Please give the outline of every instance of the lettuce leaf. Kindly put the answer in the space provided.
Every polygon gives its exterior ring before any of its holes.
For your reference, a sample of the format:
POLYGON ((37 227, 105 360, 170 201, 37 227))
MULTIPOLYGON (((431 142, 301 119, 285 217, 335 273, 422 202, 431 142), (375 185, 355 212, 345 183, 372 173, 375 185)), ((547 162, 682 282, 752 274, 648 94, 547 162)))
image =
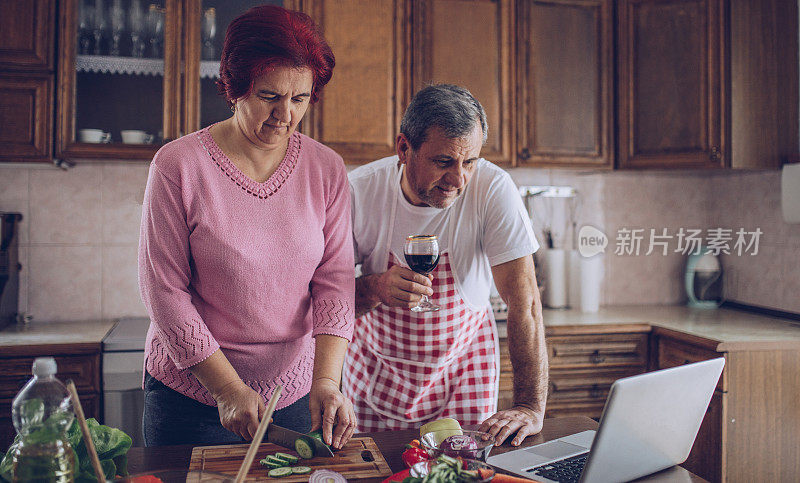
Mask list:
MULTIPOLYGON (((133 443, 129 435, 118 429, 99 424, 93 417, 86 421, 106 478, 110 480, 117 476, 127 476, 127 452, 133 443)), ((66 436, 76 455, 77 466, 75 470, 75 481, 90 482, 97 482, 78 421, 74 421, 67 431, 66 436)), ((12 456, 19 444, 19 435, 17 435, 0 464, 0 480, 11 481, 13 463, 12 456)), ((58 433, 55 429, 57 421, 50 425, 46 423, 40 428, 30 434, 34 442, 41 442, 52 441, 58 437, 58 433)))

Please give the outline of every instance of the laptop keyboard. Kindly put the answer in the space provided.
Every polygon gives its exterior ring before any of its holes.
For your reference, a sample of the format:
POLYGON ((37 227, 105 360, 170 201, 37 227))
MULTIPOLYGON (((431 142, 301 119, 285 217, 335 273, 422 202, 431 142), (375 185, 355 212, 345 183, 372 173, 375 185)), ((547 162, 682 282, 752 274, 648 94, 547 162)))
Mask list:
POLYGON ((539 476, 562 483, 577 483, 579 480, 588 457, 588 452, 580 455, 564 459, 526 470, 539 476))

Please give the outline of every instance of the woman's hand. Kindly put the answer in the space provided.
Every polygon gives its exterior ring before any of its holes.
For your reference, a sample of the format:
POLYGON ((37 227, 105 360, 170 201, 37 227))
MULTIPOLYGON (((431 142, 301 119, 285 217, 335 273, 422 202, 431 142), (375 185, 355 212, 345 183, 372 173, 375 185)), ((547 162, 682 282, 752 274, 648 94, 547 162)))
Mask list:
POLYGON ((249 441, 253 439, 259 424, 260 418, 264 415, 265 405, 261 396, 242 381, 238 380, 225 385, 214 397, 217 403, 221 423, 223 427, 249 441))
POLYGON ((352 402, 341 393, 338 383, 331 379, 325 377, 313 380, 310 392, 309 406, 312 424, 312 431, 322 427, 323 441, 338 450, 350 440, 355 429, 356 420, 352 402))

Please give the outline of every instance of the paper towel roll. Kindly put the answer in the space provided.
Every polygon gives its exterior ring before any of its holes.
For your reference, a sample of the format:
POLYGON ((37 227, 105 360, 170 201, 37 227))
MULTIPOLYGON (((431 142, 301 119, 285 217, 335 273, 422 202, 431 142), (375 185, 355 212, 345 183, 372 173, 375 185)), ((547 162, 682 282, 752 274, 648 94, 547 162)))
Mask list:
POLYGON ((781 202, 783 218, 786 223, 800 223, 800 162, 793 164, 785 164, 782 169, 781 184, 781 202))
POLYGON ((599 254, 591 257, 581 259, 580 268, 580 304, 579 308, 583 312, 593 313, 599 311, 601 286, 603 273, 603 259, 599 254))
POLYGON ((544 301, 544 305, 551 308, 562 308, 566 306, 567 302, 567 272, 566 251, 562 249, 549 249, 543 251, 542 260, 545 280, 544 301))
POLYGON ((583 258, 577 250, 572 250, 567 252, 568 268, 568 292, 567 305, 572 308, 577 310, 580 306, 581 262, 583 258))

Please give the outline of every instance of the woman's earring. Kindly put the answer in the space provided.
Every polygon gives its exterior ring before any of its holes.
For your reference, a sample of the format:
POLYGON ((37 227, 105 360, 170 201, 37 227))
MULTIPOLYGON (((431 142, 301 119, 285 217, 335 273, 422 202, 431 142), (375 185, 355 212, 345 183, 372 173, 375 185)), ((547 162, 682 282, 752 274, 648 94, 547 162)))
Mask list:
POLYGON ((235 112, 235 104, 232 104, 230 107, 231 112, 235 112))

